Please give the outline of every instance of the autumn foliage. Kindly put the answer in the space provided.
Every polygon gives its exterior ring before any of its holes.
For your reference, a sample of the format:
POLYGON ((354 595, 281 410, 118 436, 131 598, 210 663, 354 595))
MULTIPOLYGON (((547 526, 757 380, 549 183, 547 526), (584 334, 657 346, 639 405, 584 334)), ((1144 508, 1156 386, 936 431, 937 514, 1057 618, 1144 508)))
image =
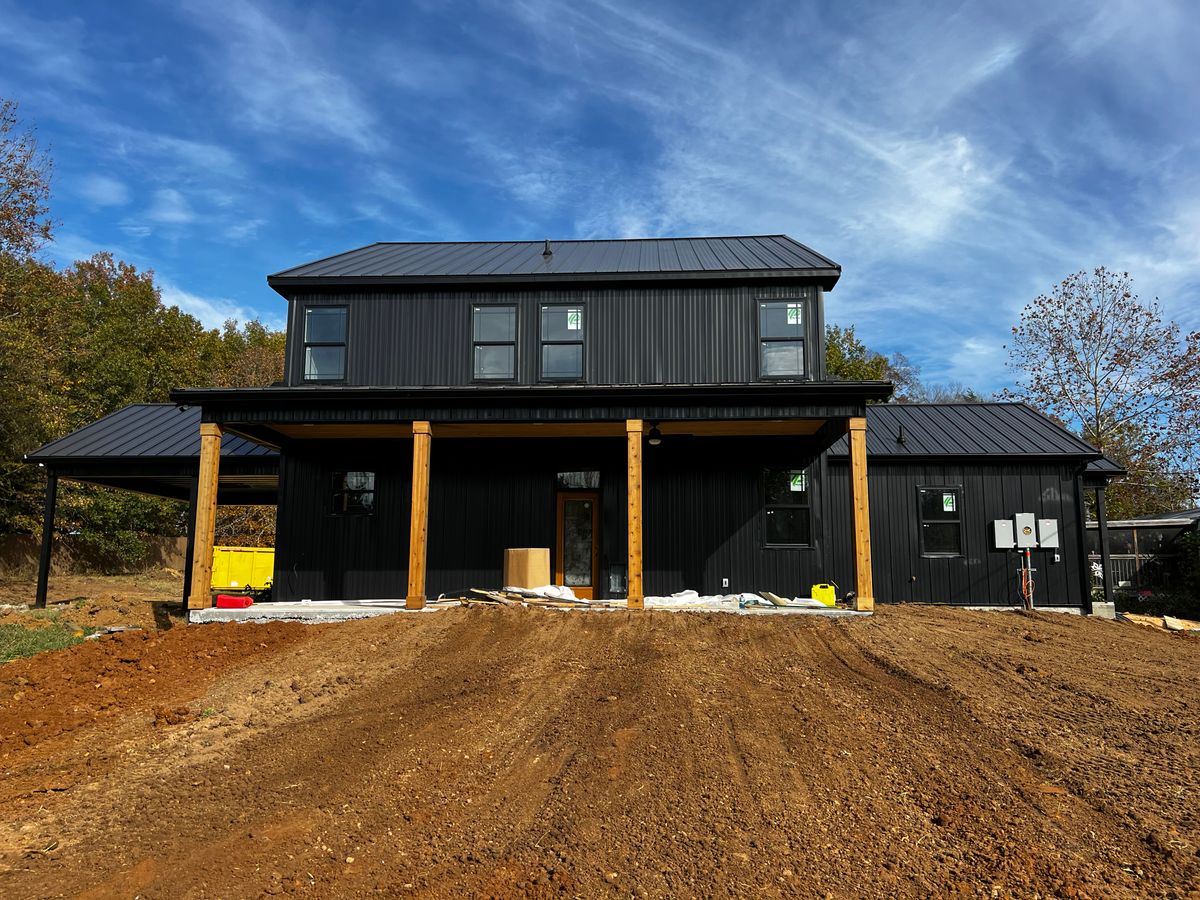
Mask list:
POLYGON ((1009 346, 1009 364, 1017 376, 1017 388, 1012 395, 1051 415, 1128 469, 1129 476, 1109 489, 1109 518, 1161 513, 1191 507, 1196 503, 1198 464, 1197 437, 1200 420, 1200 332, 1184 333, 1176 323, 1165 319, 1157 302, 1142 302, 1134 291, 1130 274, 1099 268, 1070 275, 1048 294, 1039 296, 1024 309, 1009 346))

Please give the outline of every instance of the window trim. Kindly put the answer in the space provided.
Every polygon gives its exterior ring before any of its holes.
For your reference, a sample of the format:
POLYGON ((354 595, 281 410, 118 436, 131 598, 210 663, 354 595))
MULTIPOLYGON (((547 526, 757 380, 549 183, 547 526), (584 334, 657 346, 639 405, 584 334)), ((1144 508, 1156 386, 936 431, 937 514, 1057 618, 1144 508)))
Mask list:
POLYGON ((378 469, 346 469, 334 469, 330 472, 331 478, 331 487, 329 495, 330 508, 329 516, 336 518, 367 518, 374 517, 376 509, 375 500, 378 496, 378 469), (372 506, 369 511, 360 509, 354 510, 337 510, 336 499, 339 495, 350 494, 362 494, 370 492, 373 496, 372 506), (350 490, 344 487, 346 476, 353 472, 371 474, 371 490, 350 490), (332 482, 337 482, 337 475, 341 475, 342 489, 332 488, 332 482))
POLYGON ((966 558, 965 537, 962 507, 964 500, 964 489, 962 484, 937 485, 933 484, 921 484, 916 486, 917 538, 921 558, 936 559, 949 559, 966 558), (921 502, 923 491, 944 492, 956 492, 956 520, 928 520, 932 524, 958 524, 959 552, 926 551, 924 528, 926 521, 921 502))
POLYGON ((302 307, 300 328, 301 337, 300 382, 308 384, 346 384, 348 376, 350 321, 349 304, 306 303, 302 307), (307 341, 307 317, 309 309, 340 309, 344 311, 345 330, 342 341, 307 341), (307 373, 308 347, 341 347, 343 351, 343 373, 341 379, 309 377, 307 373))
POLYGON ((584 383, 587 379, 587 363, 588 359, 587 336, 590 332, 590 319, 587 302, 581 301, 551 301, 537 303, 538 329, 538 357, 537 361, 539 382, 552 383, 584 383), (548 340, 543 335, 543 312, 549 308, 579 308, 583 317, 583 336, 578 340, 548 340), (544 374, 544 349, 546 345, 555 346, 571 346, 578 345, 580 349, 580 375, 576 377, 549 377, 544 374))
POLYGON ((470 318, 471 347, 470 362, 472 383, 489 384, 502 383, 513 383, 519 381, 520 363, 519 347, 521 334, 520 327, 520 305, 514 302, 487 303, 471 300, 468 305, 470 318), (514 336, 512 341, 481 341, 476 338, 475 329, 475 311, 481 308, 501 308, 510 309, 513 314, 514 336), (480 346, 511 346, 513 350, 513 367, 511 376, 504 378, 481 377, 476 374, 475 367, 476 348, 480 346))
POLYGON ((801 467, 777 465, 764 465, 760 470, 758 489, 762 504, 762 549, 799 550, 815 550, 813 511, 814 507, 812 496, 814 482, 811 465, 801 467), (767 520, 768 511, 773 508, 786 509, 807 509, 809 519, 809 541, 805 543, 791 543, 773 542, 768 539, 767 520), (799 473, 805 475, 807 482, 804 494, 808 502, 800 504, 769 503, 767 499, 767 478, 771 471, 786 471, 790 473, 799 473))
POLYGON ((802 295, 795 297, 755 297, 753 311, 755 327, 755 336, 756 364, 758 380, 771 382, 804 381, 811 381, 809 358, 809 305, 807 296, 802 295), (801 310, 803 337, 764 337, 762 333, 762 304, 782 303, 800 306, 801 310), (762 353, 764 343, 777 342, 781 343, 800 341, 802 372, 797 375, 769 375, 764 373, 762 353))

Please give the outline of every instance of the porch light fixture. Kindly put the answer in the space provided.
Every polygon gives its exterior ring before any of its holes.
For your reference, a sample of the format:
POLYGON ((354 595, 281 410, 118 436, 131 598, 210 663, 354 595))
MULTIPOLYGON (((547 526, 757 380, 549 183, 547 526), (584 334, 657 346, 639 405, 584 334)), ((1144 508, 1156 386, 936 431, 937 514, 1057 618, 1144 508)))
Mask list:
POLYGON ((657 425, 658 424, 653 424, 648 434, 648 442, 650 446, 657 446, 661 444, 662 440, 662 434, 657 425))

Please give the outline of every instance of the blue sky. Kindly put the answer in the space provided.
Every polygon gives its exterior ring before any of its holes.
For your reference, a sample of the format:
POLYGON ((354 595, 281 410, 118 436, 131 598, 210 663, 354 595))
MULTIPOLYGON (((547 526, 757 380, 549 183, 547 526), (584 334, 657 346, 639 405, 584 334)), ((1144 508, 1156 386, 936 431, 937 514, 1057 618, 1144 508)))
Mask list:
POLYGON ((64 262, 104 248, 157 273, 166 298, 215 325, 228 315, 281 323, 285 305, 264 283, 270 271, 376 240, 521 239, 786 232, 842 263, 845 275, 829 298, 829 320, 854 325, 874 349, 909 354, 929 381, 955 380, 989 391, 1007 383, 1002 345, 1022 306, 1072 271, 1101 264, 1130 271, 1143 298, 1158 296, 1173 318, 1200 328, 1200 12, 1190 0, 1064 0, 1060 2, 586 2, 345 2, 313 8, 277 0, 77 3, 0 1, 0 95, 15 98, 55 157, 54 214, 62 224, 48 256, 64 262))

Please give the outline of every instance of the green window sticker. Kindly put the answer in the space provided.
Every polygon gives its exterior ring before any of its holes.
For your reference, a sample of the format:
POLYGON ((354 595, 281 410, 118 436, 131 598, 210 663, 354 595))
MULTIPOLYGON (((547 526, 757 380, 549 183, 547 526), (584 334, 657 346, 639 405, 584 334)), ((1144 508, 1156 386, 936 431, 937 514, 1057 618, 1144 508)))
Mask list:
POLYGON ((951 492, 944 492, 942 497, 943 511, 946 512, 956 512, 956 495, 951 492))
POLYGON ((582 309, 576 308, 569 308, 567 311, 567 330, 582 330, 582 309))
POLYGON ((806 473, 800 472, 793 472, 790 476, 790 482, 789 487, 792 492, 804 492, 807 488, 807 478, 806 473))
POLYGON ((798 326, 802 324, 801 313, 801 306, 798 304, 788 304, 786 313, 788 326, 798 326))

